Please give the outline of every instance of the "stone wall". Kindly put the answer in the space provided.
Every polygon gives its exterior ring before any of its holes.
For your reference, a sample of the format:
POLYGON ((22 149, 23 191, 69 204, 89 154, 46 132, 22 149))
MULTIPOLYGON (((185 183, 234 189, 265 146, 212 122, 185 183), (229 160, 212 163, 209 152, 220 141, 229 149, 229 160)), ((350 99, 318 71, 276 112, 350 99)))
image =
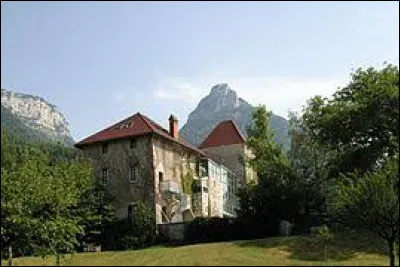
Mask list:
POLYGON ((211 217, 223 217, 223 191, 222 184, 219 180, 209 178, 208 183, 208 187, 209 207, 209 214, 207 214, 211 217))
MULTIPOLYGON (((192 151, 178 144, 157 136, 153 136, 152 142, 153 152, 153 163, 155 187, 156 201, 155 205, 156 209, 156 219, 157 223, 163 223, 162 211, 162 207, 167 204, 166 199, 167 195, 160 190, 160 177, 162 176, 162 181, 172 181, 179 186, 181 192, 183 193, 182 181, 186 176, 189 170, 190 170, 195 179, 197 176, 197 172, 196 168, 197 164, 197 155, 192 151)), ((183 214, 180 210, 180 205, 176 205, 173 212, 177 213, 172 218, 171 222, 179 222, 184 220, 183 214)))
POLYGON ((223 192, 222 183, 214 178, 208 177, 202 177, 201 180, 196 181, 199 185, 200 183, 202 187, 207 189, 207 191, 193 193, 193 211, 196 217, 212 217, 214 216, 219 217, 223 217, 223 192))
POLYGON ((138 201, 143 201, 154 209, 154 184, 152 164, 152 149, 150 136, 143 136, 135 139, 134 147, 131 149, 131 139, 126 139, 112 140, 108 142, 108 153, 102 153, 102 143, 97 143, 83 147, 84 153, 93 161, 95 168, 95 175, 101 182, 102 176, 102 168, 108 168, 108 178, 107 187, 116 198, 116 216, 121 219, 127 217, 128 205, 138 201), (134 182, 130 182, 130 169, 133 165, 138 167, 138 179, 134 182))
MULTIPOLYGON (((249 166, 248 162, 245 163, 246 175, 246 183, 250 183, 248 182, 253 181, 257 182, 258 178, 257 177, 257 173, 249 166)), ((245 158, 249 159, 254 158, 254 155, 251 151, 246 145, 244 148, 245 158)))
MULTIPOLYGON (((209 207, 209 203, 208 196, 209 196, 208 192, 195 192, 193 195, 193 202, 192 200, 193 206, 193 211, 196 217, 203 217, 208 216, 209 212, 208 213, 209 207)), ((196 183, 201 184, 201 187, 208 187, 208 177, 202 177, 201 179, 196 181, 196 183)))
MULTIPOLYGON (((121 218, 126 218, 129 204, 139 201, 143 201, 149 205, 155 210, 157 223, 189 221, 195 216, 212 216, 223 217, 223 189, 221 181, 207 177, 203 180, 204 186, 208 188, 208 192, 202 194, 194 193, 190 198, 190 210, 183 210, 181 201, 183 192, 182 181, 186 178, 189 170, 192 174, 194 179, 198 179, 198 155, 193 151, 179 144, 155 135, 150 135, 135 138, 134 147, 131 149, 131 139, 123 139, 108 141, 108 153, 102 153, 102 143, 88 145, 83 148, 84 153, 94 161, 96 176, 101 179, 103 167, 109 169, 109 175, 107 187, 116 198, 116 217, 121 218), (160 176, 164 182, 170 181, 177 186, 179 194, 169 194, 161 189, 160 176), (138 166, 138 179, 134 182, 130 182, 130 170, 132 166, 138 166), (163 212, 174 215, 167 219, 162 214, 163 206, 168 209, 163 212), (167 205, 172 198, 176 198, 177 206, 167 205)), ((237 185, 242 184, 246 173, 245 168, 239 156, 243 154, 243 145, 231 145, 207 149, 206 153, 212 158, 219 157, 215 161, 219 160, 235 173, 240 173, 237 185)))

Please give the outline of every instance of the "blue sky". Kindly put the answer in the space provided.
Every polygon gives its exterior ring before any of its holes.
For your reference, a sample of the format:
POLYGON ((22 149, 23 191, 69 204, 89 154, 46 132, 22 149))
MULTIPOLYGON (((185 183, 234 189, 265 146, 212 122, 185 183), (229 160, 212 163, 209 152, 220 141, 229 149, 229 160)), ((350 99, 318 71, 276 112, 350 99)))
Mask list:
POLYGON ((264 104, 276 114, 286 117, 289 110, 299 111, 307 99, 317 94, 328 96, 338 87, 346 84, 353 69, 370 66, 381 67, 384 61, 399 65, 399 2, 113 2, 7 2, 1 1, 1 87, 12 90, 41 96, 59 107, 69 121, 73 137, 77 141, 115 122, 139 111, 167 127, 168 114, 177 114, 181 126, 201 98, 208 94, 213 84, 226 82, 243 98, 253 104, 264 104))

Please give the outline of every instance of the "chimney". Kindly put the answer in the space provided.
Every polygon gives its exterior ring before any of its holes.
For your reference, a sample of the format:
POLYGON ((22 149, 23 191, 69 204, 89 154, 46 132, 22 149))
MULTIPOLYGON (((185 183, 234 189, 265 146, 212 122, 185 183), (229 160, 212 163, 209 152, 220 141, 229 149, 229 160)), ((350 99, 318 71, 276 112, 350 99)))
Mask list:
POLYGON ((178 120, 172 113, 169 118, 169 132, 170 134, 173 138, 178 139, 178 131, 179 133, 178 124, 178 120))

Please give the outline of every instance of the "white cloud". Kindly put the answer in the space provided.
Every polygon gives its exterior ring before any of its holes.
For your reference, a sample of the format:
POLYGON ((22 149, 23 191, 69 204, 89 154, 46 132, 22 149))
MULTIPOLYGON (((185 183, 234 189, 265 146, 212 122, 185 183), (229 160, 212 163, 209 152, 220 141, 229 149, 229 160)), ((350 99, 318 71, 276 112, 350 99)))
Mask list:
POLYGON ((232 77, 222 74, 195 78, 187 78, 171 77, 160 81, 156 87, 153 96, 158 99, 183 102, 193 106, 199 102, 201 98, 205 96, 209 93, 212 86, 218 83, 228 83, 232 89, 236 91, 239 97, 254 105, 261 104, 265 104, 268 109, 281 116, 286 117, 289 110, 300 112, 308 99, 316 95, 320 95, 328 97, 331 96, 338 86, 345 86, 349 80, 349 77, 338 77, 329 79, 317 78, 313 79, 298 77, 270 77, 248 76, 242 77, 238 76, 232 77))

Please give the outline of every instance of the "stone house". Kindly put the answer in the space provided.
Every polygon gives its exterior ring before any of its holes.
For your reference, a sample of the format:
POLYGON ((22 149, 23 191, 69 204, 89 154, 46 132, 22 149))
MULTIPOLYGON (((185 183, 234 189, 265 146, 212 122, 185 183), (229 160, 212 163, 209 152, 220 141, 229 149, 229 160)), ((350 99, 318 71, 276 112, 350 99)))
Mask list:
MULTIPOLYGON (((134 211, 136 201, 142 201, 148 204, 155 212, 157 224, 163 223, 187 221, 199 216, 235 216, 235 208, 237 204, 235 193, 238 185, 242 184, 242 167, 233 166, 234 161, 226 161, 227 164, 222 164, 219 158, 214 161, 214 154, 196 147, 179 138, 178 120, 172 114, 169 118, 169 130, 167 130, 146 116, 139 112, 125 119, 76 143, 75 147, 81 149, 93 162, 96 177, 105 184, 112 194, 116 196, 116 217, 124 218, 134 211)), ((237 154, 245 150, 235 146, 233 151, 237 154)), ((224 150, 223 158, 228 156, 229 152, 224 150)))
POLYGON ((208 157, 212 159, 219 164, 223 165, 230 169, 237 177, 237 188, 253 180, 256 181, 256 173, 246 163, 246 158, 252 157, 252 153, 247 147, 245 143, 246 140, 233 120, 229 120, 219 123, 200 145, 199 148, 208 157))

